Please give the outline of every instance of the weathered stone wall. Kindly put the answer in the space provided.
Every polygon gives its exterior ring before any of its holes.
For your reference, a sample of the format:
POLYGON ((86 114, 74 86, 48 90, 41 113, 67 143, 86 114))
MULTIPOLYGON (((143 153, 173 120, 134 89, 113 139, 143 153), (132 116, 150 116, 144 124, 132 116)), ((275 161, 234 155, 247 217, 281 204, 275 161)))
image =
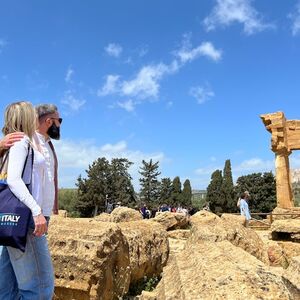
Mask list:
POLYGON ((128 289, 130 282, 129 261, 129 245, 120 228, 115 223, 94 222, 88 219, 52 218, 49 233, 49 246, 51 251, 55 272, 55 292, 57 299, 104 299, 102 300, 115 299, 125 293, 128 289))
POLYGON ((169 249, 166 231, 160 224, 148 221, 121 222, 117 224, 112 222, 103 222, 92 219, 79 219, 63 218, 58 216, 52 218, 49 233, 49 246, 51 251, 55 272, 55 291, 56 299, 62 300, 73 299, 77 300, 94 299, 108 300, 119 299, 128 292, 130 284, 145 276, 160 275, 168 259, 169 249))
POLYGON ((268 266, 266 247, 262 240, 253 230, 243 227, 244 220, 235 216, 225 215, 221 218, 209 212, 202 211, 191 217, 191 234, 187 241, 186 246, 181 252, 174 252, 163 272, 163 277, 156 289, 151 293, 143 293, 139 300, 189 300, 232 299, 236 300, 243 299, 300 299, 300 291, 296 284, 298 279, 298 264, 297 259, 287 270, 283 279, 282 275, 283 271, 279 272, 268 266))

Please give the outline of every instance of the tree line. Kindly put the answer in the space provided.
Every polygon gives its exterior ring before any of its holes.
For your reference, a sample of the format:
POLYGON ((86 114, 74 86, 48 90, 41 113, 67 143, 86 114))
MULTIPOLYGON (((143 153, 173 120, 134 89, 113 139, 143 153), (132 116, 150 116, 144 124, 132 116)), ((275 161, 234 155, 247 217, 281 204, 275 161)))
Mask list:
POLYGON ((207 192, 206 201, 209 202, 211 210, 216 213, 231 212, 238 212, 237 201, 242 192, 249 191, 251 197, 250 198, 249 205, 252 212, 262 212, 266 213, 272 211, 276 206, 276 183, 275 178, 272 172, 259 173, 255 173, 239 177, 234 186, 232 177, 231 164, 230 160, 226 160, 223 171, 221 170, 215 170, 212 174, 210 183, 207 188, 207 192))
MULTIPOLYGON (((192 189, 189 178, 185 180, 182 187, 181 181, 179 175, 172 179, 168 177, 162 177, 160 180, 159 161, 155 162, 151 159, 148 161, 143 160, 139 172, 140 192, 137 194, 134 189, 132 182, 132 178, 128 170, 133 163, 125 158, 115 158, 110 161, 103 157, 95 160, 92 164, 88 166, 85 177, 79 176, 76 183, 77 189, 61 189, 59 196, 62 209, 68 210, 73 216, 88 217, 94 216, 106 210, 108 204, 118 204, 133 208, 138 208, 145 203, 149 209, 156 208, 163 204, 165 204, 176 207, 180 205, 187 208, 191 208, 192 204, 192 189)), ((255 173, 248 175, 239 177, 234 186, 232 175, 231 164, 230 160, 225 160, 224 170, 216 170, 212 173, 210 182, 207 188, 207 193, 205 202, 209 204, 211 211, 216 213, 231 212, 237 212, 238 210, 236 203, 240 194, 246 190, 250 192, 251 196, 250 207, 252 212, 270 212, 276 205, 276 187, 275 178, 272 172, 260 173, 255 173)))
POLYGON ((85 171, 87 177, 78 176, 76 184, 77 190, 67 189, 62 189, 59 194, 61 206, 61 209, 67 209, 73 216, 86 217, 95 216, 102 212, 106 211, 108 205, 120 205, 135 208, 145 204, 150 208, 156 208, 165 203, 174 206, 181 205, 185 207, 191 206, 192 191, 189 179, 185 180, 182 188, 179 175, 172 180, 167 177, 158 180, 161 173, 159 170, 159 162, 154 162, 151 158, 149 162, 143 160, 139 172, 140 176, 139 180, 141 187, 139 195, 135 191, 132 182, 132 178, 128 170, 133 163, 125 158, 115 158, 110 161, 103 157, 94 161, 85 171))

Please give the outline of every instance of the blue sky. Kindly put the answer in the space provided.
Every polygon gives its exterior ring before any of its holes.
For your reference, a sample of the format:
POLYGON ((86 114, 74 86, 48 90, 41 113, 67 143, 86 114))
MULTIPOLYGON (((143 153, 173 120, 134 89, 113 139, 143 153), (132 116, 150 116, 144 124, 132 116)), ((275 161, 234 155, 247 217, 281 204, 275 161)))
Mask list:
MULTIPOLYGON (((0 97, 2 112, 9 102, 25 99, 34 103, 53 103, 57 105, 63 118, 62 138, 56 145, 60 160, 60 187, 73 187, 79 174, 84 175, 89 164, 98 157, 126 157, 135 164, 130 171, 134 179, 134 186, 138 191, 138 172, 142 159, 160 161, 161 177, 180 177, 182 182, 189 177, 193 190, 206 188, 212 172, 217 169, 223 169, 225 160, 230 158, 234 178, 256 172, 274 171, 274 155, 270 149, 271 136, 265 129, 259 115, 283 110, 287 119, 300 119, 300 0, 258 0, 254 1, 246 0, 162 0, 140 1, 136 0, 84 1, 1 1, 0 10, 0 97)), ((300 168, 300 155, 296 152, 290 156, 291 168, 300 168)))

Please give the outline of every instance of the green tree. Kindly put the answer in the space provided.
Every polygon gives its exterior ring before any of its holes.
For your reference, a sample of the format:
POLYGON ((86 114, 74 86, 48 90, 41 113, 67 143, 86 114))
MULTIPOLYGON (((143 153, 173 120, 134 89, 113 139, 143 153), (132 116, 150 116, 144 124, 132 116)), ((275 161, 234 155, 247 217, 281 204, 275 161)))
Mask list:
POLYGON ((80 217, 89 217, 93 215, 93 208, 94 208, 92 199, 88 194, 88 188, 87 179, 82 177, 80 174, 79 176, 76 183, 77 189, 77 199, 75 205, 75 210, 79 212, 80 217))
POLYGON ((222 185, 223 179, 221 170, 217 170, 212 173, 211 178, 210 184, 208 185, 207 190, 206 201, 209 202, 210 208, 214 213, 219 213, 223 212, 224 202, 224 197, 222 191, 222 185))
POLYGON ((249 207, 252 212, 264 212, 266 213, 272 211, 276 206, 276 183, 275 178, 272 172, 267 172, 263 173, 255 173, 248 175, 239 177, 235 188, 236 198, 243 192, 247 190, 250 194, 249 207))
POLYGON ((171 197, 172 189, 172 182, 170 178, 162 178, 160 186, 160 193, 159 200, 159 204, 169 203, 171 197))
POLYGON ((294 182, 292 185, 292 189, 294 198, 295 206, 298 207, 300 206, 300 183, 298 182, 294 182))
POLYGON ((160 184, 158 177, 161 173, 158 171, 159 167, 159 163, 158 161, 154 163, 153 162, 151 158, 149 162, 147 162, 144 160, 142 161, 142 165, 139 172, 142 177, 139 179, 141 187, 140 194, 141 200, 150 206, 157 206, 159 198, 160 184))
POLYGON ((181 194, 182 192, 181 187, 181 183, 180 178, 181 177, 177 176, 173 179, 172 184, 172 188, 171 199, 170 204, 174 206, 179 206, 177 205, 181 204, 181 194))
POLYGON ((135 192, 132 183, 132 178, 128 171, 129 167, 134 163, 125 158, 116 158, 111 160, 109 171, 109 175, 107 179, 108 181, 108 193, 107 195, 109 200, 115 203, 120 202, 123 206, 134 207, 136 203, 135 196, 135 192))
POLYGON ((108 181, 107 179, 109 175, 109 163, 105 157, 99 158, 92 163, 86 171, 88 177, 83 179, 80 175, 77 181, 78 193, 78 200, 76 204, 76 208, 80 213, 82 217, 96 216, 99 211, 105 211, 106 197, 108 193, 108 181))
POLYGON ((183 189, 181 195, 181 205, 184 207, 190 207, 192 204, 192 190, 191 186, 190 181, 189 179, 186 179, 183 185, 183 189))
POLYGON ((232 177, 231 164, 230 160, 226 160, 223 172, 222 190, 223 198, 223 205, 222 210, 225 212, 235 212, 236 210, 236 202, 234 199, 234 186, 232 177))
POLYGON ((78 193, 77 189, 59 189, 58 193, 59 203, 59 208, 67 211, 69 216, 77 216, 76 210, 75 207, 77 201, 77 197, 78 193))

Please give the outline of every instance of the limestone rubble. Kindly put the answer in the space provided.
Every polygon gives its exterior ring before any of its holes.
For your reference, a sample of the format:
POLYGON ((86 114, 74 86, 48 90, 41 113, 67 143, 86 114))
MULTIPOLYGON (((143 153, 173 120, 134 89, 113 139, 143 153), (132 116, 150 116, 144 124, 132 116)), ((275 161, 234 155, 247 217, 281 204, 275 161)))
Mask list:
POLYGON ((118 299, 127 293, 130 284, 146 276, 160 275, 167 262, 169 251, 167 233, 161 225, 155 222, 145 221, 121 222, 117 224, 112 222, 103 222, 93 219, 77 219, 53 217, 51 223, 49 233, 49 246, 51 250, 55 273, 55 292, 56 298, 61 300, 74 299, 82 300, 89 299, 99 299, 103 300, 118 299))
MULTIPOLYGON (((191 300, 230 299, 234 300, 245 299, 286 299, 295 300, 300 299, 300 263, 300 244, 289 241, 269 241, 267 232, 257 234, 254 230, 245 227, 245 221, 243 217, 225 214, 221 217, 206 211, 200 211, 189 219, 167 213, 157 219, 130 221, 130 217, 122 210, 117 222, 112 222, 111 215, 90 219, 75 219, 56 217, 52 218, 49 235, 49 243, 55 268, 56 286, 55 291, 57 300, 83 300, 87 299, 116 300, 123 299, 128 291, 130 285, 134 285, 145 276, 163 276, 154 292, 146 292, 134 299, 147 300, 191 300), (102 217, 106 222, 99 221, 102 217), (174 230, 170 228, 181 228, 174 230)), ((293 226, 289 226, 294 234, 298 225, 293 226)), ((129 211, 130 215, 134 217, 134 213, 129 211)))

